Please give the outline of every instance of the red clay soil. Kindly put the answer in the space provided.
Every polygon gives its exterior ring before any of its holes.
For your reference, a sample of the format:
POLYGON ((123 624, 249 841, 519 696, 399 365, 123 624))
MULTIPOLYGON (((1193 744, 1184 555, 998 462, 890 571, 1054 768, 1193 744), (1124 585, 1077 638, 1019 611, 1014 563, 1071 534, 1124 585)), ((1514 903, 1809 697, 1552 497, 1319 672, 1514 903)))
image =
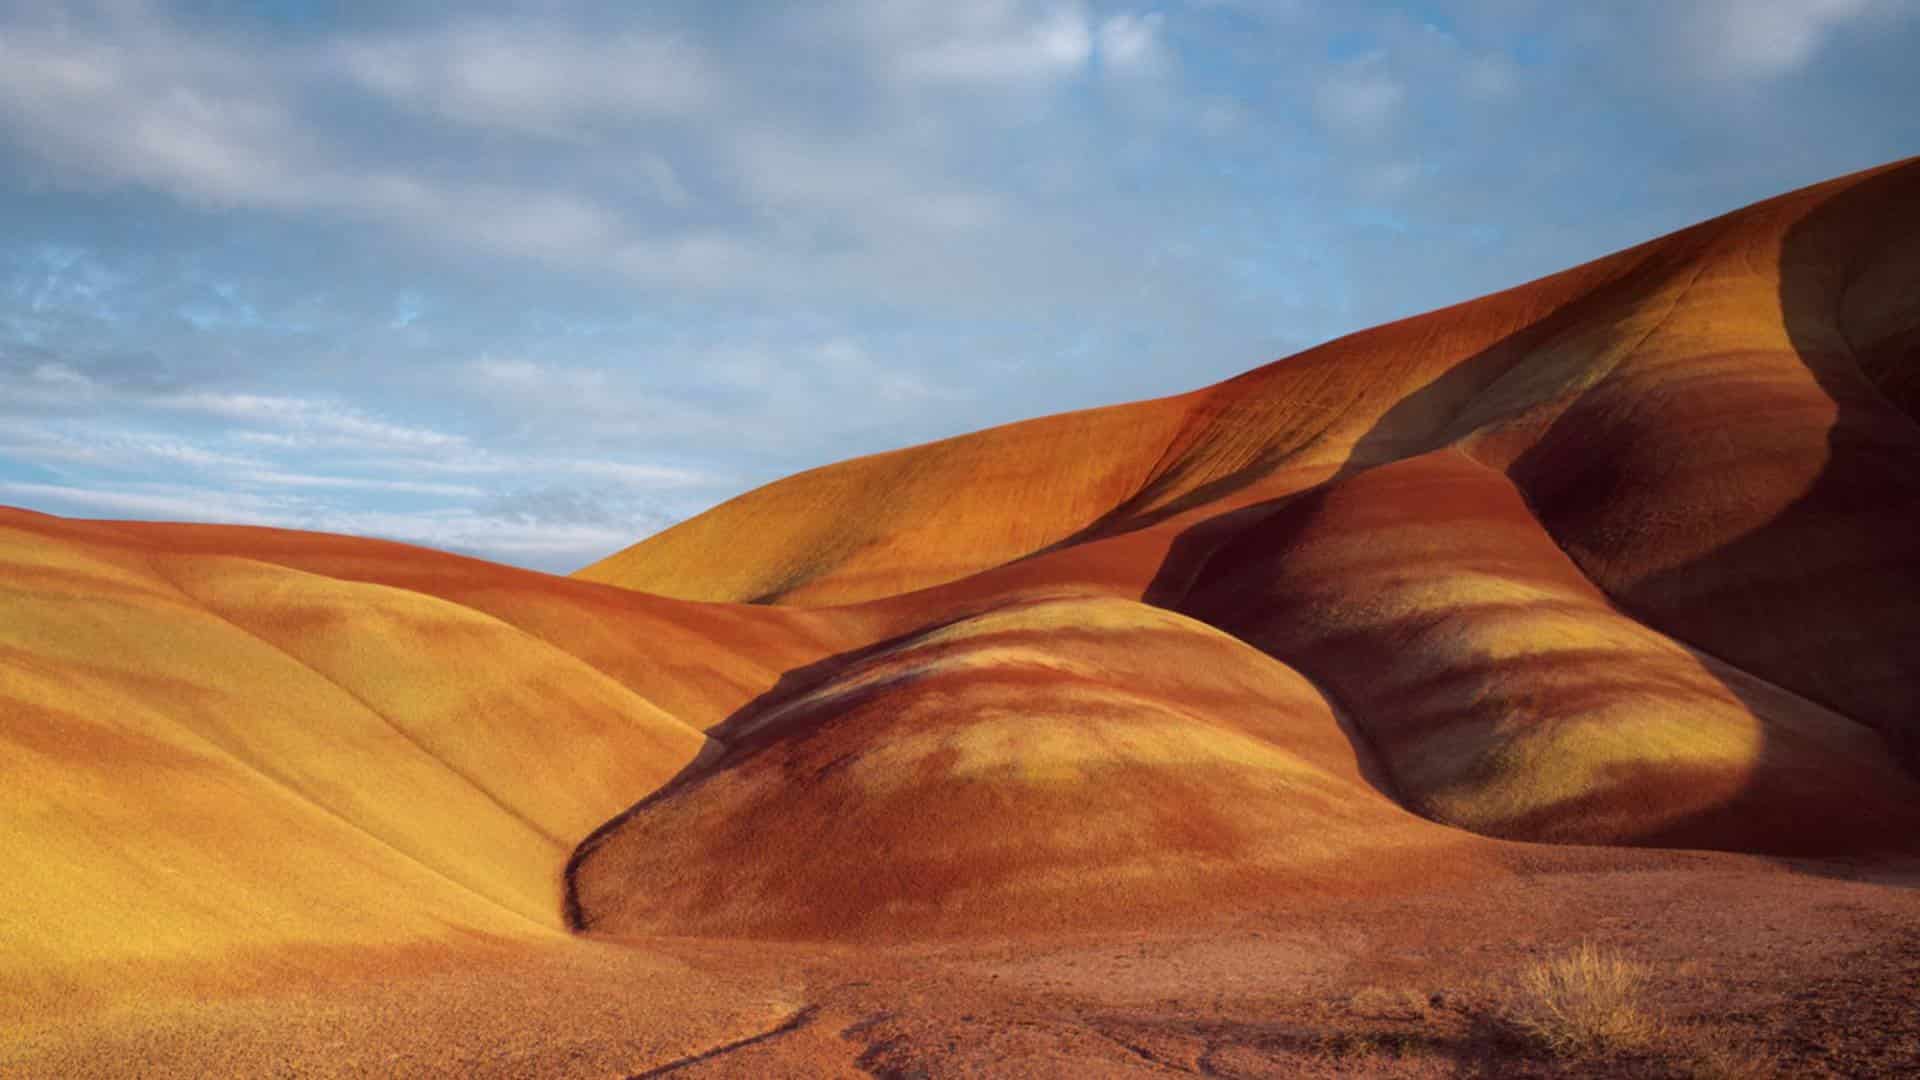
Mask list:
POLYGON ((1905 1077, 1920 1069, 1920 863, 1873 868, 1835 863, 1768 864, 1748 857, 1649 853, 1625 858, 1594 852, 1577 866, 1466 886, 1288 907, 1176 931, 1118 930, 931 945, 848 947, 676 939, 471 946, 467 950, 342 958, 288 955, 273 985, 240 990, 210 982, 202 1000, 114 1014, 81 1014, 16 1032, 0 1046, 0 1075, 33 1077, 265 1075, 539 1077, 1395 1076, 1402 1077, 1905 1077), (1660 1022, 1654 1041, 1632 1052, 1565 1057, 1531 1041, 1510 1019, 1524 1005, 1523 971, 1584 941, 1647 965, 1646 986, 1633 1002, 1660 1022))

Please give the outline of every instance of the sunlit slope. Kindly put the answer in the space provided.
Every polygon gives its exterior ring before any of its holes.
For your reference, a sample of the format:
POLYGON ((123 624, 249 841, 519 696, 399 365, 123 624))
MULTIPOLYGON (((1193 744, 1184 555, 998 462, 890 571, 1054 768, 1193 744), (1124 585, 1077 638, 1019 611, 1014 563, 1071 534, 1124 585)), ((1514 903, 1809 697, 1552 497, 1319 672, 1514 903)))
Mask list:
POLYGON ((422 756, 399 734, 326 679, 191 601, 139 558, 0 529, 5 588, 0 593, 0 764, 8 796, 0 805, 0 849, 12 871, 0 898, 0 983, 11 996, 56 993, 69 984, 110 982, 113 961, 215 956, 279 942, 381 943, 442 934, 448 925, 524 935, 552 921, 538 898, 558 847, 422 756), (456 819, 464 838, 446 843, 456 819))
POLYGON ((1677 643, 1617 611, 1552 542, 1504 476, 1450 449, 1365 471, 1299 496, 1218 519, 1207 526, 1224 537, 1197 568, 1179 607, 1307 673, 1348 711, 1406 805, 1435 820, 1491 835, 1562 842, 1643 843, 1775 852, 1911 850, 1920 834, 1920 783, 1900 769, 1875 731, 1677 643))
MULTIPOLYGON (((309 544, 427 571, 452 556, 357 541, 238 529, 221 544, 183 542, 176 527, 77 522, 7 510, 0 518, 0 765, 9 797, 0 803, 0 854, 13 869, 0 896, 0 995, 22 1007, 49 1008, 77 993, 155 992, 150 980, 119 985, 113 972, 128 964, 250 965, 286 946, 388 946, 481 934, 535 936, 562 928, 562 869, 573 847, 597 826, 689 765, 712 743, 695 728, 576 656, 491 614, 407 588, 336 578, 234 553, 249 539, 272 557, 309 544)), ((559 622, 566 593, 596 588, 560 581, 542 608, 527 601, 520 572, 500 569, 498 603, 532 619, 537 610, 559 622)), ((586 605, 574 621, 591 639, 619 617, 586 605)), ((702 673, 692 656, 684 668, 637 671, 658 685, 702 673)), ((726 665, 725 644, 702 638, 689 651, 726 665)), ((722 689, 719 710, 765 686, 722 689)), ((475 563, 465 589, 485 591, 475 563)), ((679 632, 699 639, 701 617, 679 632)))
POLYGON ((964 576, 1068 537, 1125 498, 1149 478, 1158 452, 1175 436, 1182 414, 1178 399, 1036 419, 958 438, 815 469, 754 491, 577 572, 579 578, 694 600, 825 603, 882 596, 964 576))
POLYGON ((583 847, 572 876, 576 920, 593 932, 831 937, 1056 928, 1169 917, 1188 919, 1311 892, 1368 889, 1396 880, 1442 880, 1486 871, 1492 860, 1484 841, 1433 825, 1404 811, 1370 782, 1362 755, 1318 692, 1294 671, 1215 629, 1165 610, 1109 597, 1024 601, 910 636, 796 679, 716 732, 730 749, 699 772, 638 805, 583 847))
POLYGON ((132 527, 144 548, 185 556, 234 556, 348 581, 382 585, 444 599, 500 620, 583 661, 678 718, 703 729, 717 723, 791 669, 871 639, 898 620, 842 614, 829 617, 794 608, 690 603, 639 592, 567 579, 404 544, 345 536, 239 526, 143 523, 132 527))

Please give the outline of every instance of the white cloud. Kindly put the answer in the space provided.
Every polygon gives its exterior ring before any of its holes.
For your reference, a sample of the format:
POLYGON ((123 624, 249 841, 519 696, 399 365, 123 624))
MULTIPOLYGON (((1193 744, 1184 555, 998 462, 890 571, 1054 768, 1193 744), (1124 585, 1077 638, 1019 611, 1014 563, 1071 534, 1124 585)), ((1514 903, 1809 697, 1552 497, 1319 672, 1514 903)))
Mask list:
MULTIPOLYGON (((969 399, 969 395, 934 374, 909 349, 880 347, 847 333, 826 333, 803 337, 749 336, 703 345, 674 345, 647 351, 643 363, 619 367, 593 367, 510 358, 483 358, 460 366, 445 380, 485 408, 514 415, 522 441, 542 444, 558 440, 615 447, 691 445, 722 438, 736 448, 761 453, 829 442, 847 432, 903 425, 969 399), (670 392, 649 377, 651 370, 677 372, 670 392)), ((724 488, 729 479, 706 470, 649 463, 627 466, 614 457, 581 459, 543 461, 546 471, 658 488, 724 488)), ((458 465, 434 468, 485 469, 487 457, 464 452, 458 465)))
POLYGON ((1327 130, 1336 136, 1365 140, 1379 139, 1392 128, 1406 99, 1406 87, 1386 68, 1383 57, 1375 55, 1353 61, 1324 78, 1314 90, 1313 103, 1316 115, 1327 130))
POLYGON ((352 406, 320 400, 275 395, 205 392, 154 395, 150 404, 162 408, 215 416, 273 430, 261 432, 259 442, 288 446, 327 446, 366 449, 445 450, 466 446, 468 440, 463 436, 421 427, 389 423, 372 417, 352 406))
POLYGON ((722 87, 700 50, 674 36, 631 31, 596 34, 522 21, 478 22, 398 36, 359 39, 341 44, 332 59, 352 81, 409 109, 438 114, 463 125, 484 128, 507 128, 538 135, 578 137, 593 123, 632 117, 687 117, 712 104, 722 87))
POLYGON ((622 491, 669 491, 685 489, 710 489, 728 482, 728 477, 698 468, 597 458, 578 458, 546 454, 503 454, 478 450, 455 458, 360 459, 352 463, 359 467, 383 467, 465 475, 495 475, 505 477, 553 476, 576 477, 612 484, 622 491))
POLYGON ((849 231, 877 234, 882 243, 908 233, 973 230, 992 224, 1002 212, 999 201, 987 193, 957 188, 937 176, 921 175, 881 148, 822 145, 764 132, 739 139, 732 148, 740 183, 757 204, 774 210, 806 212, 810 220, 830 219, 849 231))
POLYGON ((1809 62, 1832 32, 1844 24, 1870 14, 1876 5, 1870 0, 1706 0, 1689 11, 1688 40, 1695 58, 1710 74, 1737 79, 1769 78, 1791 73, 1809 62))
POLYGON ((181 39, 156 26, 151 40, 86 35, 31 25, 6 27, 0 35, 0 124, 30 151, 59 168, 96 180, 152 186, 195 200, 268 206, 299 205, 309 201, 310 145, 271 87, 269 77, 250 57, 181 39))
POLYGON ((978 90, 1046 92, 1087 69, 1097 51, 1110 71, 1157 72, 1166 56, 1159 14, 1119 12, 1094 20, 1080 2, 851 0, 833 17, 770 21, 798 27, 782 46, 825 57, 830 78, 748 51, 713 48, 681 35, 594 28, 580 21, 467 21, 453 28, 352 36, 292 35, 268 43, 189 25, 147 5, 109 8, 103 17, 58 19, 0 12, 0 146, 39 182, 66 189, 124 185, 163 193, 180 201, 377 227, 442 249, 504 255, 651 289, 811 296, 846 288, 886 288, 900 303, 994 307, 1034 298, 1022 275, 1057 284, 1113 272, 1114 263, 997 178, 991 138, 1005 118, 978 90), (796 123, 786 76, 822 81, 876 107, 859 125, 796 123), (967 89, 938 108, 905 108, 926 88, 967 89), (358 92, 375 111, 348 123, 336 103, 358 92))
POLYGON ((118 470, 149 469, 156 465, 179 466, 202 469, 221 467, 255 467, 261 464, 257 458, 218 451, 175 436, 138 433, 90 424, 79 434, 54 429, 42 423, 0 418, 0 457, 55 465, 86 466, 118 470))
POLYGON ((242 483, 268 487, 338 489, 427 495, 449 497, 479 497, 487 494, 485 489, 472 486, 374 477, 305 473, 266 469, 254 469, 235 474, 235 478, 242 483))
POLYGON ((0 495, 31 500, 39 505, 52 505, 67 513, 99 513, 151 519, 216 522, 259 525, 279 523, 291 510, 286 504, 272 499, 222 489, 157 486, 135 489, 9 481, 0 481, 0 495))
POLYGON ((1156 70, 1164 64, 1164 55, 1159 36, 1165 17, 1158 12, 1146 14, 1120 13, 1106 17, 1098 24, 1097 47, 1102 67, 1110 70, 1156 70))
POLYGON ((1005 86, 1059 77, 1082 70, 1094 52, 1094 33, 1084 6, 1068 3, 1036 5, 1005 1, 968 4, 926 3, 892 3, 882 0, 872 5, 879 17, 868 23, 894 39, 892 67, 899 76, 918 82, 1005 86))
POLYGON ((670 522, 671 517, 632 507, 600 524, 557 521, 512 512, 492 513, 469 507, 400 512, 339 509, 289 497, 183 485, 145 485, 134 487, 81 486, 0 480, 0 498, 26 500, 62 513, 138 519, 254 525, 384 538, 436 548, 502 557, 562 573, 622 547, 670 522))
MULTIPOLYGON (((520 186, 438 175, 403 157, 365 161, 316 116, 303 112, 292 73, 328 81, 371 79, 364 47, 317 48, 308 53, 256 56, 235 42, 195 41, 161 20, 141 19, 82 32, 0 23, 0 132, 54 170, 56 181, 141 185, 191 201, 261 209, 338 212, 425 233, 449 245, 481 248, 578 266, 606 266, 636 228, 625 214, 588 196, 553 186, 520 186)), ((518 128, 590 120, 593 109, 689 108, 706 97, 705 81, 684 45, 629 37, 603 42, 534 33, 516 66, 502 73, 478 63, 509 38, 456 33, 442 47, 415 41, 406 47, 430 53, 418 98, 400 85, 381 83, 401 105, 419 105, 421 96, 458 121, 518 128)), ((685 206, 689 194, 661 156, 642 153, 632 166, 667 206, 685 206)), ((407 72, 410 54, 402 48, 392 69, 407 72)))

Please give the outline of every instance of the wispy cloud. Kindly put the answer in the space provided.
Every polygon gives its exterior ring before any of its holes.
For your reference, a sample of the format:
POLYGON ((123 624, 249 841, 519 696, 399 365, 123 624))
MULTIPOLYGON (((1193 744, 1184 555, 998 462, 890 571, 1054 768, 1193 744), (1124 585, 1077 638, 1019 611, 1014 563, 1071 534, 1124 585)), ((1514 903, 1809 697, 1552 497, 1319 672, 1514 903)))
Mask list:
POLYGON ((153 520, 237 524, 340 533, 388 539, 465 553, 482 554, 556 569, 577 566, 630 541, 636 529, 652 531, 671 521, 648 513, 608 514, 596 522, 571 521, 519 508, 526 504, 505 500, 484 506, 405 511, 347 510, 285 497, 186 485, 151 485, 138 488, 49 484, 0 480, 0 499, 30 503, 70 514, 153 520))
POLYGON ((858 5, 863 23, 885 37, 896 74, 917 81, 998 85, 1058 77, 1078 71, 1093 54, 1094 36, 1086 10, 1078 4, 993 3, 972 5, 912 2, 895 4, 869 3, 858 5))
POLYGON ((689 117, 710 106, 724 88, 700 49, 672 35, 629 30, 597 34, 528 19, 467 21, 444 27, 346 40, 317 59, 325 75, 339 74, 406 109, 429 111, 464 125, 480 128, 508 128, 535 135, 576 138, 594 135, 594 127, 649 117, 689 117))
POLYGON ((1689 11, 1688 40, 1706 73, 1733 79, 1771 78, 1802 68, 1833 33, 1847 24, 1875 14, 1875 0, 1704 0, 1689 11))
POLYGON ((1406 88, 1387 68, 1382 54, 1372 54, 1345 65, 1329 74, 1315 89, 1314 108, 1322 124, 1340 138, 1375 139, 1386 135, 1398 117, 1407 96, 1406 88))
POLYGON ((464 446, 468 441, 463 436, 426 428, 391 423, 369 416, 355 407, 327 401, 258 394, 197 392, 157 395, 150 402, 159 408, 206 414, 269 430, 260 432, 257 441, 286 446, 370 449, 443 450, 464 446))

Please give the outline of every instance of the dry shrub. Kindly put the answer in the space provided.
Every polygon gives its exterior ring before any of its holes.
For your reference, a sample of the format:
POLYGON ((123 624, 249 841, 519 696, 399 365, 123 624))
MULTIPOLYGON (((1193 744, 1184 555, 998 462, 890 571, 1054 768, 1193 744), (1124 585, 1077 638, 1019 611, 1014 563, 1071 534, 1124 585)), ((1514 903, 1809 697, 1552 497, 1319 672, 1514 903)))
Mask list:
POLYGON ((1702 1033, 1696 1033, 1688 1041, 1691 1045, 1686 1049, 1683 1059, 1684 1074, 1692 1080, 1770 1080, 1785 1074, 1778 1055, 1764 1048, 1727 1043, 1702 1033))
POLYGON ((1642 997, 1647 975, 1646 967, 1586 941, 1565 954, 1536 962, 1521 974, 1520 991, 1509 1018, 1523 1033, 1555 1053, 1566 1056, 1591 1056, 1647 1049, 1663 1035, 1662 1024, 1643 1006, 1642 997))

